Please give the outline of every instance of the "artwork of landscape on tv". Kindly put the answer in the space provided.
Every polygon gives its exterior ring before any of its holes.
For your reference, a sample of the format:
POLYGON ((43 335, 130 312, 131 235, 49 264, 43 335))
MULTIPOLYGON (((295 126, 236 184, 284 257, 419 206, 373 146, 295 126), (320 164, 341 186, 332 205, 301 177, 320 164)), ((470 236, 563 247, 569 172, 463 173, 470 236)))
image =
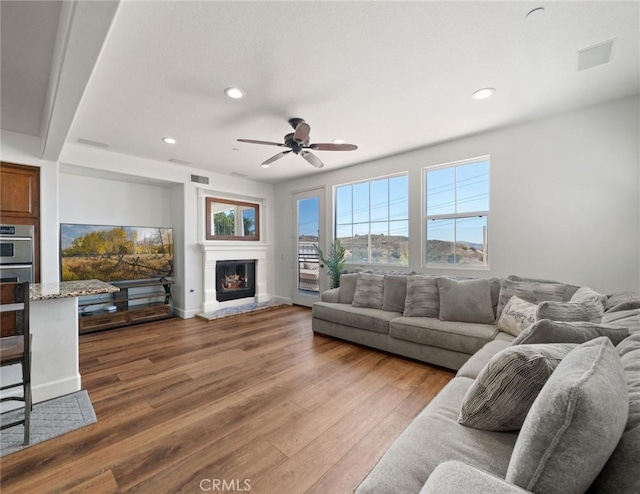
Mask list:
POLYGON ((96 279, 104 281, 121 281, 173 276, 173 228, 165 228, 68 224, 61 224, 60 238, 61 246, 61 280, 66 281, 96 279))

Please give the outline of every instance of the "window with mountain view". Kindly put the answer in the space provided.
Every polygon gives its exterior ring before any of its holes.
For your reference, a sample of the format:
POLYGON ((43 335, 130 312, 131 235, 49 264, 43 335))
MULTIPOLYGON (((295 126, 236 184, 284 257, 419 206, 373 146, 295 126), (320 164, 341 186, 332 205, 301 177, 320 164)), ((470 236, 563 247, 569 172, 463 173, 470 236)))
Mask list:
POLYGON ((425 185, 426 266, 466 265, 464 267, 481 266, 488 266, 488 240, 487 231, 489 211, 489 156, 424 169, 425 185))
POLYGON ((340 186, 336 187, 335 205, 336 221, 335 237, 340 240, 346 251, 346 262, 391 265, 408 265, 408 221, 409 217, 408 198, 408 176, 404 174, 395 176, 340 186))

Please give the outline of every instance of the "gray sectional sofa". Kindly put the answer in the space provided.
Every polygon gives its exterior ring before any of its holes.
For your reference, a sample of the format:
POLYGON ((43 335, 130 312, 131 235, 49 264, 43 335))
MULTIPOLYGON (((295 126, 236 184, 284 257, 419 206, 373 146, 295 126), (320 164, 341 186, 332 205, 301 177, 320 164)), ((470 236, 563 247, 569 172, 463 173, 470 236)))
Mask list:
MULTIPOLYGON (((384 276, 382 302, 377 304, 380 308, 353 306, 359 273, 342 274, 340 287, 322 293, 320 302, 314 303, 312 311, 312 328, 315 333, 335 337, 417 360, 456 370, 487 343, 493 340, 512 341, 514 336, 499 330, 496 323, 500 295, 501 279, 487 279, 494 321, 490 322, 459 321, 441 320, 435 310, 430 317, 411 316, 405 309, 407 297, 407 280, 412 280, 413 276, 394 274, 384 276)), ((565 284, 562 300, 569 300, 579 287, 565 284)), ((423 294, 431 297, 437 309, 440 291, 423 294)), ((524 279, 513 276, 509 279, 516 282, 524 279)))
MULTIPOLYGON (((340 289, 326 292, 313 309, 313 330, 317 332, 458 370, 456 375, 396 440, 356 490, 357 494, 443 493, 447 494, 539 492, 565 494, 584 492, 640 493, 640 297, 626 293, 603 298, 602 303, 606 310, 601 321, 583 323, 540 321, 530 326, 517 337, 498 331, 496 323, 484 323, 441 321, 437 318, 403 316, 404 312, 352 306, 357 276, 350 275, 340 289), (533 395, 523 424, 516 430, 485 430, 460 424, 461 411, 471 389, 484 389, 477 383, 485 378, 493 362, 516 349, 539 349, 556 340, 569 347, 549 371, 537 395, 533 395)), ((498 318, 501 296, 493 281, 491 296, 498 318)), ((579 287, 567 287, 562 299, 570 299, 579 287)), ((502 296, 509 291, 502 282, 502 296)))

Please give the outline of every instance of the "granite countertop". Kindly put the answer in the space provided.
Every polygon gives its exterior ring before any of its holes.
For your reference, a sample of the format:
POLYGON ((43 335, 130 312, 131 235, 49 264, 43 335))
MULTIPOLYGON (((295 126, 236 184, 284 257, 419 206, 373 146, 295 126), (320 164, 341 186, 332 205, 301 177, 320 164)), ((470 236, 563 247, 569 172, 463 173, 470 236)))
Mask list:
POLYGON ((30 301, 35 301, 53 299, 77 297, 89 295, 118 292, 119 288, 110 284, 95 279, 93 280, 73 281, 32 284, 30 292, 30 301))

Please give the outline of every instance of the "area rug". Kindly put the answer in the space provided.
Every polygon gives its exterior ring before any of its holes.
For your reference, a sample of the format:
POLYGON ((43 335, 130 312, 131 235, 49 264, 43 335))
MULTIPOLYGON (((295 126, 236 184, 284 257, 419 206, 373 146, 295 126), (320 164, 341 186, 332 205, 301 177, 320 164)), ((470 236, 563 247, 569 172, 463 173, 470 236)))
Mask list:
MULTIPOLYGON (((86 389, 77 392, 47 401, 35 404, 31 413, 30 442, 29 446, 23 446, 24 427, 22 424, 0 431, 0 457, 78 429, 97 422, 96 416, 86 389)), ((0 415, 0 423, 4 424, 23 418, 23 409, 16 409, 0 415)))
POLYGON ((210 321, 234 315, 247 313, 271 308, 284 304, 273 301, 269 301, 267 302, 246 304, 237 306, 220 309, 215 311, 198 313, 196 316, 210 321))

